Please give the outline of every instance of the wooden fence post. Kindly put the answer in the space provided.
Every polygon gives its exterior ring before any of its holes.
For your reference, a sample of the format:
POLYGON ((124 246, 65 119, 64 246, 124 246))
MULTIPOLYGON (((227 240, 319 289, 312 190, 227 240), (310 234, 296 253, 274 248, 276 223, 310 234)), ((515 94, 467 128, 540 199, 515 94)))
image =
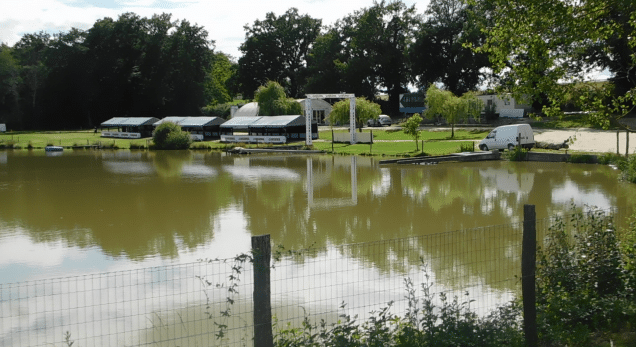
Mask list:
POLYGON ((536 347, 538 344, 536 308, 535 276, 536 262, 536 214, 534 205, 524 205, 523 239, 522 246, 522 288, 523 306, 525 345, 529 347, 536 347))
POLYGON ((262 235, 260 236, 253 236, 251 240, 253 255, 254 287, 253 293, 254 309, 253 317, 254 325, 254 347, 273 347, 272 323, 271 306, 270 271, 271 250, 270 239, 270 235, 262 235))

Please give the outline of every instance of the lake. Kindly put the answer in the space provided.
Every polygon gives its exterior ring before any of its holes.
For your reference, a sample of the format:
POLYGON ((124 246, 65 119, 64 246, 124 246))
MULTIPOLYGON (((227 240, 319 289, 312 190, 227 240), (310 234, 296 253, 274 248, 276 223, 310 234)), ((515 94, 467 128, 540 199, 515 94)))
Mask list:
MULTIPOLYGON (((70 332, 79 345, 173 345, 176 340, 187 345, 207 344, 216 332, 215 320, 205 318, 206 311, 217 314, 224 310, 233 261, 202 262, 198 259, 227 259, 250 252, 251 236, 270 234, 273 248, 288 253, 272 269, 272 312, 279 320, 299 325, 305 315, 333 322, 343 313, 363 317, 394 300, 397 313, 405 311, 405 279, 411 279, 417 292, 421 283, 431 283, 433 292, 460 295, 467 291, 476 302, 471 305, 480 315, 518 296, 520 263, 520 227, 525 203, 535 205, 538 219, 551 217, 570 210, 571 206, 594 206, 604 209, 633 206, 636 186, 619 180, 617 171, 602 165, 498 161, 431 165, 382 165, 373 157, 265 154, 241 156, 217 152, 173 151, 164 152, 67 150, 55 153, 40 151, 0 151, 0 312, 0 344, 19 345, 63 344, 63 332, 70 332), (344 312, 340 301, 348 305, 344 312)), ((230 322, 232 340, 251 339, 251 275, 249 267, 241 268, 240 294, 230 294, 236 302, 230 322)))
POLYGON ((49 156, 42 151, 0 151, 0 283, 191 262, 203 258, 230 258, 249 250, 251 235, 270 234, 274 244, 290 249, 323 248, 333 245, 370 242, 439 233, 447 231, 521 222, 524 204, 536 204, 537 218, 544 218, 568 209, 570 204, 596 206, 603 208, 632 206, 636 193, 635 185, 617 180, 618 172, 606 166, 579 164, 523 162, 499 162, 459 163, 419 166, 394 165, 380 166, 376 158, 316 155, 311 156, 274 154, 241 156, 216 152, 66 151, 49 156))

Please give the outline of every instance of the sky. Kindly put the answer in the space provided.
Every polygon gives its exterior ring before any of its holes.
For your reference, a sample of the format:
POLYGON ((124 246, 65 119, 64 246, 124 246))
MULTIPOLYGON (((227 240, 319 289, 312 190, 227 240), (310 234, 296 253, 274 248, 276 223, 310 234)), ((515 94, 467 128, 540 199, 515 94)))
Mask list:
MULTIPOLYGON (((205 28, 208 32, 208 39, 214 40, 216 49, 238 59, 240 55, 239 47, 245 38, 244 25, 251 26, 255 20, 263 20, 268 12, 272 12, 279 16, 283 14, 291 7, 297 8, 300 14, 309 14, 312 18, 323 19, 323 25, 329 25, 355 11, 373 5, 373 0, 230 0, 222 1, 214 0, 32 0, 3 0, 0 9, 0 42, 13 46, 25 34, 45 31, 51 34, 69 31, 72 27, 87 31, 97 20, 107 17, 117 19, 122 13, 133 12, 142 17, 150 18, 153 14, 172 13, 172 20, 185 20, 205 28)), ((415 4, 418 13, 423 13, 427 6, 429 0, 402 0, 409 6, 415 4)))

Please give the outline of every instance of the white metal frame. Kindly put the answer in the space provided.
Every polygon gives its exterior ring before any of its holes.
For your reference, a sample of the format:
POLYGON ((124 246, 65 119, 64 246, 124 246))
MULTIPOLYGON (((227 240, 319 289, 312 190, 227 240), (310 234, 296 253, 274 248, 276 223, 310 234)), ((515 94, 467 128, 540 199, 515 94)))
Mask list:
POLYGON ((311 126, 313 111, 311 104, 311 99, 316 99, 339 98, 344 99, 348 98, 350 101, 350 144, 354 144, 357 142, 355 129, 356 121, 355 112, 356 102, 354 94, 340 93, 342 94, 306 94, 307 97, 305 105, 306 129, 306 145, 312 145, 312 139, 311 126))

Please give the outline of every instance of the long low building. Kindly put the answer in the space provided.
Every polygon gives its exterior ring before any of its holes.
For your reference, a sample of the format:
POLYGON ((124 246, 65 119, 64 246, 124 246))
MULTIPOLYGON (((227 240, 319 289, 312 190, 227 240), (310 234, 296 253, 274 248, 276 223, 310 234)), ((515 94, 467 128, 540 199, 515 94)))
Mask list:
POLYGON ((154 129, 154 124, 160 119, 153 117, 114 117, 100 124, 101 136, 104 137, 127 138, 136 138, 151 137, 154 129))
MULTIPOLYGON (((227 142, 292 142, 305 140, 306 134, 305 117, 300 115, 285 115, 283 116, 241 117, 237 117, 229 120, 220 126, 222 135, 221 140, 227 142)), ((312 135, 312 139, 318 139, 318 128, 317 124, 312 122, 311 129, 312 135)))
POLYGON ((154 124, 154 128, 164 122, 172 122, 179 125, 184 131, 187 131, 198 140, 218 139, 220 136, 220 127, 225 121, 224 119, 217 117, 206 117, 203 116, 199 117, 167 117, 155 123, 154 124))

